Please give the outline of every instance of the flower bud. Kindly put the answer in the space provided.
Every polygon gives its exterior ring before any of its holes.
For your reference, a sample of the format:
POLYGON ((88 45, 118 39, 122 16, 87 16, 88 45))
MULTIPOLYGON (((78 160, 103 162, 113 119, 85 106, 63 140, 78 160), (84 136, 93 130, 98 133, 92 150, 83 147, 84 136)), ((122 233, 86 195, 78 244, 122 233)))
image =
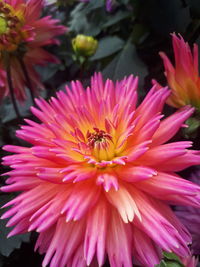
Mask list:
POLYGON ((96 52, 98 44, 98 41, 95 39, 93 37, 80 34, 81 35, 77 35, 72 41, 72 46, 75 53, 79 56, 89 57, 93 55, 96 52))

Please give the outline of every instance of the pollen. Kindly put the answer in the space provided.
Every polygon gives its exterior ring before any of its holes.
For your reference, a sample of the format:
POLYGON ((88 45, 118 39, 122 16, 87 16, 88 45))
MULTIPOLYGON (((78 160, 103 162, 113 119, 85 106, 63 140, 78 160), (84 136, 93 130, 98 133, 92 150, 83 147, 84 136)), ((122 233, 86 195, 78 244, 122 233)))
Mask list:
POLYGON ((109 147, 109 142, 112 141, 112 136, 104 131, 97 128, 93 128, 94 130, 94 132, 93 133, 87 132, 87 141, 88 139, 87 145, 92 148, 105 149, 109 147))

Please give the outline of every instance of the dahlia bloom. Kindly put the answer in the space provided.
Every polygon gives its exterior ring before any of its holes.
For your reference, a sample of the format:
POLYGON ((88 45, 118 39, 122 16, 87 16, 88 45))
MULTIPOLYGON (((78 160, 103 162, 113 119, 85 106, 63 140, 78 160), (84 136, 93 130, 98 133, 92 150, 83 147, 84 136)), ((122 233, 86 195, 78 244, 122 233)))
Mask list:
POLYGON ((195 43, 192 52, 189 46, 179 34, 179 38, 174 34, 172 34, 172 40, 174 52, 175 60, 175 67, 174 67, 165 53, 161 52, 160 55, 163 60, 164 65, 165 69, 165 73, 169 86, 172 91, 172 93, 167 102, 170 105, 177 108, 190 104, 198 109, 200 108, 200 79, 198 71, 198 47, 195 43))
POLYGON ((162 250, 175 253, 181 257, 186 257, 190 254, 187 244, 191 242, 190 234, 177 218, 168 204, 190 205, 199 208, 199 201, 200 187, 178 176, 175 172, 199 163, 200 157, 199 152, 187 148, 191 147, 191 142, 185 141, 170 143, 165 143, 173 137, 186 120, 192 113, 194 109, 187 106, 165 119, 161 114, 164 104, 170 93, 167 88, 157 90, 156 85, 151 89, 141 104, 137 108, 137 90, 138 78, 130 76, 115 84, 110 79, 104 83, 100 74, 95 74, 91 81, 91 86, 85 90, 79 81, 71 82, 71 88, 66 87, 66 92, 61 91, 48 102, 42 99, 36 100, 38 108, 32 107, 32 112, 42 123, 37 123, 30 120, 25 120, 27 124, 17 131, 17 136, 31 144, 31 147, 14 146, 8 145, 3 149, 16 154, 3 157, 3 164, 11 166, 12 170, 5 174, 10 176, 7 180, 7 185, 0 189, 4 192, 22 191, 20 195, 5 205, 5 207, 12 206, 1 218, 11 218, 6 226, 15 226, 8 236, 35 230, 40 234, 35 249, 39 249, 39 253, 46 253, 42 266, 61 267, 67 266, 74 267, 87 266, 97 261, 101 267, 107 255, 111 267, 125 266, 132 267, 132 256, 144 266, 152 267, 159 262, 162 257, 162 250))
POLYGON ((28 85, 20 65, 18 58, 23 58, 24 63, 31 80, 32 86, 36 93, 38 88, 42 88, 39 75, 34 68, 35 65, 44 65, 50 62, 58 63, 58 61, 55 57, 43 49, 44 46, 51 44, 58 44, 58 41, 55 37, 62 34, 66 31, 65 27, 58 25, 59 21, 54 19, 50 16, 40 18, 40 14, 43 7, 43 0, 0 0, 0 11, 1 15, 0 20, 0 90, 4 92, 0 95, 7 96, 9 92, 6 76, 5 64, 5 56, 10 58, 11 72, 16 98, 21 101, 26 100, 25 87, 28 85))
MULTIPOLYGON (((192 235, 192 249, 194 252, 194 254, 200 254, 200 230, 199 232, 200 226, 200 210, 196 208, 192 207, 179 207, 177 212, 176 213, 177 215, 185 226, 187 227, 189 231, 192 235)), ((195 183, 200 184, 199 180, 200 176, 200 172, 196 172, 198 173, 192 175, 191 180, 191 181, 195 183)))

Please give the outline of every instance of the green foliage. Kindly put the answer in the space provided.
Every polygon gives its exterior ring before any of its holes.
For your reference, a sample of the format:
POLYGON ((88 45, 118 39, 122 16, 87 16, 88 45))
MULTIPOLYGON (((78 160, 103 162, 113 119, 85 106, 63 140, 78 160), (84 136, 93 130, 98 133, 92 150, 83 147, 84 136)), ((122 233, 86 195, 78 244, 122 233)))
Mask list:
POLYGON ((163 252, 163 258, 160 263, 161 264, 159 264, 154 267, 184 267, 184 266, 181 261, 179 257, 174 253, 163 252))
POLYGON ((11 229, 6 227, 6 225, 7 221, 3 220, 0 220, 1 237, 0 240, 0 253, 4 256, 8 257, 14 250, 20 248, 22 242, 29 242, 30 238, 30 233, 23 234, 14 236, 9 238, 7 238, 8 233, 12 230, 11 229))
POLYGON ((129 74, 139 75, 140 79, 141 84, 142 83, 144 78, 147 74, 147 70, 144 63, 141 61, 137 54, 136 47, 129 41, 127 41, 127 42, 124 46, 121 52, 117 54, 114 58, 106 67, 103 71, 105 78, 110 78, 114 80, 119 80, 126 76, 131 75, 129 74))
MULTIPOLYGON (((14 250, 15 249, 20 248, 22 242, 28 242, 30 238, 30 233, 22 234, 7 238, 8 233, 12 230, 11 228, 7 228, 6 225, 6 224, 8 220, 0 220, 0 251, 1 255, 8 257, 14 250)), ((11 195, 7 195, 0 195, 0 205, 1 207, 10 200, 11 200, 11 195)), ((2 209, 0 213, 2 216, 2 209)))
POLYGON ((104 58, 113 54, 117 52, 122 49, 124 45, 124 41, 118 37, 116 36, 108 36, 110 37, 105 37, 99 40, 98 48, 94 56, 91 57, 90 60, 98 60, 104 58))
POLYGON ((105 28, 115 25, 121 21, 131 16, 131 13, 129 11, 125 10, 119 10, 115 13, 110 15, 110 14, 106 16, 107 18, 105 22, 102 26, 102 28, 105 28))
POLYGON ((200 117, 198 116, 194 117, 192 117, 187 120, 186 123, 187 127, 183 129, 183 135, 187 138, 191 139, 191 138, 193 139, 198 137, 200 125, 200 117))

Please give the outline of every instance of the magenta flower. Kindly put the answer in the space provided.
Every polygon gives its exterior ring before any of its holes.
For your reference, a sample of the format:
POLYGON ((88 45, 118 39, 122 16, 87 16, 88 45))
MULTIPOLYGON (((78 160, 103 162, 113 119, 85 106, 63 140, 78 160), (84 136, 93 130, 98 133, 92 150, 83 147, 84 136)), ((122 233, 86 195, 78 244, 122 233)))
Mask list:
POLYGON ((106 3, 106 9, 109 13, 110 12, 113 10, 113 7, 116 1, 114 0, 107 0, 106 3))
POLYGON ((184 122, 192 114, 193 108, 185 107, 164 120, 161 113, 169 92, 167 88, 158 89, 154 86, 149 92, 141 104, 137 108, 137 89, 138 79, 130 76, 115 84, 110 79, 104 83, 100 74, 95 74, 91 81, 91 86, 85 90, 79 81, 71 82, 71 89, 66 86, 66 93, 62 91, 57 93, 57 98, 52 97, 49 103, 42 99, 36 100, 38 108, 32 107, 32 112, 42 123, 37 123, 30 120, 25 120, 27 124, 17 131, 17 136, 30 143, 32 147, 4 146, 5 150, 16 154, 3 157, 3 164, 11 166, 12 170, 5 174, 11 176, 7 180, 7 185, 0 189, 5 192, 22 191, 20 195, 5 205, 5 207, 12 206, 1 218, 11 218, 6 226, 15 226, 8 236, 35 230, 40 234, 35 249, 39 249, 39 253, 46 253, 42 266, 61 267, 68 266, 73 267, 90 266, 96 260, 101 267, 107 255, 112 267, 122 266, 131 267, 133 258, 145 266, 152 267, 159 262, 162 256, 162 250, 175 253, 181 257, 187 257, 190 253, 187 246, 191 241, 190 235, 171 210, 169 204, 191 205, 199 208, 199 199, 200 187, 178 176, 174 173, 190 166, 199 164, 200 157, 199 152, 189 149, 193 143, 185 141, 165 143, 175 135, 184 122))
MULTIPOLYGON (((189 231, 192 235, 192 249, 194 252, 194 254, 200 254, 200 230, 199 232, 200 224, 200 210, 196 208, 192 207, 179 207, 177 212, 176 213, 177 215, 185 226, 187 227, 189 231)), ((200 184, 200 180, 199 182, 200 177, 200 173, 198 171, 197 173, 192 175, 191 180, 192 181, 195 183, 200 184)))
POLYGON ((172 36, 172 41, 174 53, 175 62, 174 67, 171 62, 165 53, 161 52, 160 55, 163 60, 165 71, 166 78, 169 86, 172 91, 172 93, 167 102, 170 105, 177 108, 190 104, 198 109, 200 108, 200 78, 198 68, 199 68, 198 63, 198 47, 196 43, 191 50, 188 43, 184 41, 184 40, 180 34, 178 36, 174 33, 172 36))

